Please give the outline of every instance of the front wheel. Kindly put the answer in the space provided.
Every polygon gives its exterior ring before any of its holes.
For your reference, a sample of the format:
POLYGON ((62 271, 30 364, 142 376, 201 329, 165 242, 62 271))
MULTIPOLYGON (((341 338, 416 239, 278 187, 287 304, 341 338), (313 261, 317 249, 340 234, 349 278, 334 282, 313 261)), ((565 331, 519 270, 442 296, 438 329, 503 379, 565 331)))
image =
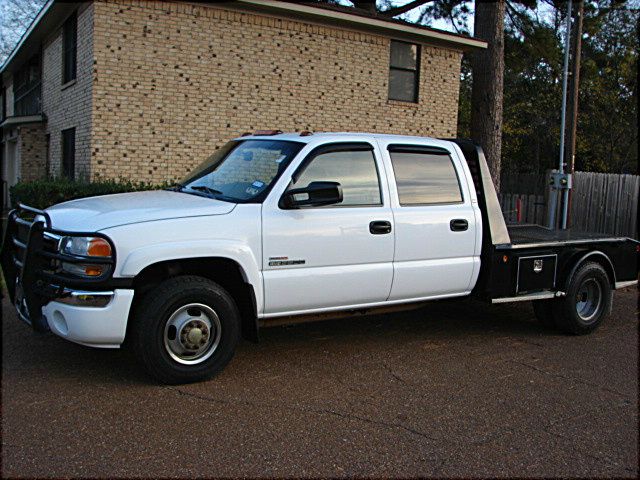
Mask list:
POLYGON ((137 308, 132 333, 136 353, 150 374, 163 383, 172 384, 188 383, 206 379, 221 371, 232 358, 239 339, 240 327, 240 317, 235 303, 230 295, 219 285, 205 278, 196 276, 182 276, 168 279, 146 295, 137 308))
POLYGON ((566 333, 577 335, 587 334, 597 329, 610 309, 612 300, 612 291, 607 273, 600 264, 591 262, 583 265, 576 271, 570 280, 566 295, 562 300, 553 304, 553 315, 557 326, 566 333))

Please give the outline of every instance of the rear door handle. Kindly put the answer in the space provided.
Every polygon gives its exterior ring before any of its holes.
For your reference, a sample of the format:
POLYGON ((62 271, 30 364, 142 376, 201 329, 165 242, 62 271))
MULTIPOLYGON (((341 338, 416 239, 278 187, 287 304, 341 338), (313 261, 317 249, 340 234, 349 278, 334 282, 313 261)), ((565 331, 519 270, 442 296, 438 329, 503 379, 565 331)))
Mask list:
POLYGON ((451 231, 466 231, 468 228, 468 221, 464 219, 452 219, 450 223, 450 227, 451 231))
POLYGON ((382 234, 389 234, 392 230, 391 222, 387 221, 372 221, 369 225, 369 229, 370 233, 375 235, 382 234))

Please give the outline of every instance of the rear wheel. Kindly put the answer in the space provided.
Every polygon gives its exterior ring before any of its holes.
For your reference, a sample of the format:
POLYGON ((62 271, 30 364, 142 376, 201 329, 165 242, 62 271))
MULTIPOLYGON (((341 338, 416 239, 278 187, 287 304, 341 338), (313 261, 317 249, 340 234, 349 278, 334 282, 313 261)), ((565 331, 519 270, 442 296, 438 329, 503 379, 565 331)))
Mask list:
POLYGON ((205 278, 194 276, 182 276, 166 280, 155 289, 147 293, 136 310, 136 316, 132 332, 134 346, 136 353, 150 374, 163 383, 172 384, 188 383, 210 378, 224 368, 233 356, 239 337, 240 329, 240 317, 236 306, 231 296, 219 285, 205 278))
POLYGON ((553 304, 553 314, 558 327, 566 333, 577 335, 587 334, 598 328, 611 308, 612 294, 611 285, 607 273, 599 263, 590 262, 579 267, 570 280, 566 295, 562 300, 553 304))

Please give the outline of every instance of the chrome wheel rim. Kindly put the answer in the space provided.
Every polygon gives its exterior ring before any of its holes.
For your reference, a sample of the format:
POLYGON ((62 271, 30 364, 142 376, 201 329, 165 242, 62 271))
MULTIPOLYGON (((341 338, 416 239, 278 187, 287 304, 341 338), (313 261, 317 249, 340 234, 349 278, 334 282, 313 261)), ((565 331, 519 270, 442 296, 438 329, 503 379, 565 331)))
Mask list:
POLYGON ((164 345, 167 352, 174 361, 187 365, 194 365, 206 361, 216 350, 220 342, 221 334, 221 322, 215 311, 209 306, 198 303, 190 303, 179 308, 170 316, 165 325, 164 332, 164 345))
POLYGON ((576 311, 581 320, 585 322, 593 321, 599 311, 602 298, 602 289, 599 283, 595 279, 591 278, 584 281, 581 285, 577 293, 576 304, 576 311))

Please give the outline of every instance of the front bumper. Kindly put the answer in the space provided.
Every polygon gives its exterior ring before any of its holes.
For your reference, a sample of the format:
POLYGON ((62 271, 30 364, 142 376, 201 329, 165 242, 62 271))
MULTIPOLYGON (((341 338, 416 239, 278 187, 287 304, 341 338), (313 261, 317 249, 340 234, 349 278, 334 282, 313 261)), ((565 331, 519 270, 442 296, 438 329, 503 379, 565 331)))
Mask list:
POLYGON ((59 240, 65 236, 101 236, 110 242, 108 238, 98 233, 67 232, 53 229, 47 212, 21 205, 11 212, 8 219, 0 259, 9 295, 16 308, 19 317, 38 331, 49 331, 75 342, 93 346, 116 347, 124 340, 127 320, 133 297, 132 279, 115 279, 111 276, 116 257, 101 259, 59 253, 59 240), (105 269, 102 275, 89 279, 74 277, 67 274, 61 268, 62 263, 102 263, 105 269), (23 217, 32 216, 32 220, 23 217))
POLYGON ((91 299, 85 299, 81 297, 88 297, 91 292, 72 291, 60 301, 51 301, 42 307, 42 313, 51 331, 57 335, 73 342, 92 347, 111 348, 117 348, 124 341, 129 313, 135 292, 130 289, 117 289, 112 292, 100 292, 103 294, 112 293, 107 305, 100 307, 92 306, 84 306, 82 302, 91 305, 91 299), (70 298, 81 299, 74 304, 68 302, 70 298))

